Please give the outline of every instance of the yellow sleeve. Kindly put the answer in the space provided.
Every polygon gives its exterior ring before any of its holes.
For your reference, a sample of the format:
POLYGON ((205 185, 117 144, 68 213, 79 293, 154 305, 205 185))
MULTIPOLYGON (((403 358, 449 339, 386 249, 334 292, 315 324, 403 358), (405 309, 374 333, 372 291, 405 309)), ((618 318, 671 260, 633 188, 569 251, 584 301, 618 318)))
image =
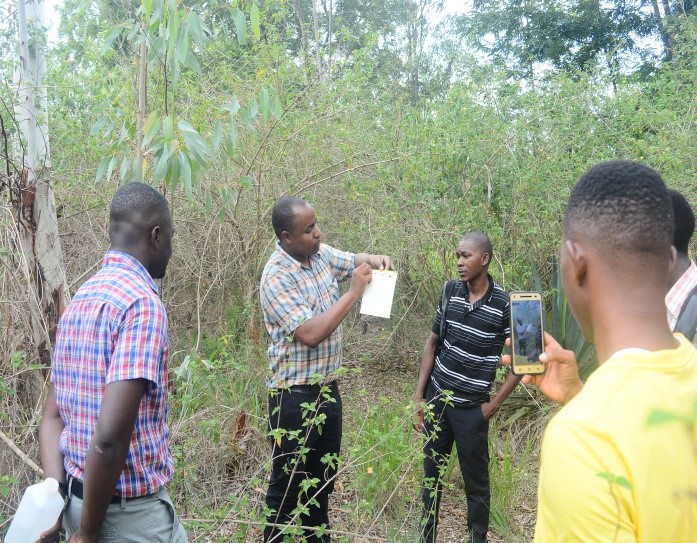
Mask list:
POLYGON ((578 421, 552 421, 547 429, 543 442, 538 494, 538 505, 535 543, 581 542, 586 543, 637 543, 633 519, 631 476, 609 436, 578 421))

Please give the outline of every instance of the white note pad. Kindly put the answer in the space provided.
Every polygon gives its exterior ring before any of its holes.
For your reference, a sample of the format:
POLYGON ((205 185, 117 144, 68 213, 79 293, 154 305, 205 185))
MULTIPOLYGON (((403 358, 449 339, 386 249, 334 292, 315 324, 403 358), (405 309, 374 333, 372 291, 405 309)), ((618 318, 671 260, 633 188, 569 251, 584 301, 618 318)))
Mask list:
POLYGON ((397 276, 397 272, 390 270, 381 271, 379 270, 372 270, 372 280, 367 286, 363 296, 360 311, 361 314, 376 316, 386 318, 390 318, 393 299, 397 276))

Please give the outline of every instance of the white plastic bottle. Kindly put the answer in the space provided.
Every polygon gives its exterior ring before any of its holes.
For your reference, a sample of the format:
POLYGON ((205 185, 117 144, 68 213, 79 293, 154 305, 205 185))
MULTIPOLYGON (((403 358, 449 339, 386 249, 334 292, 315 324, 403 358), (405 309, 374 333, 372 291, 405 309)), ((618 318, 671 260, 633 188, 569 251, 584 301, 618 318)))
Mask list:
POLYGON ((27 487, 5 538, 5 543, 34 543, 43 532, 55 525, 64 506, 64 501, 59 491, 58 482, 52 478, 48 478, 40 483, 27 487))

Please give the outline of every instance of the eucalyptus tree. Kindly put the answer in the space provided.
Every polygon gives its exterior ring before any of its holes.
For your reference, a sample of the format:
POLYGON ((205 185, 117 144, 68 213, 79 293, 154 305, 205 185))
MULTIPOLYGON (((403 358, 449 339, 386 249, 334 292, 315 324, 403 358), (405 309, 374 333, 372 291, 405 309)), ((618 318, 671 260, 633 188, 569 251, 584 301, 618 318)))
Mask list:
POLYGON ((49 366, 56 326, 66 302, 67 290, 64 265, 58 228, 54 189, 50 174, 51 170, 48 124, 48 98, 44 80, 46 69, 45 51, 47 32, 42 0, 18 0, 16 6, 17 43, 14 82, 5 89, 5 96, 12 104, 3 101, 1 142, 5 167, 0 179, 6 189, 12 209, 19 242, 13 253, 16 269, 22 270, 27 281, 32 343, 39 361, 45 366, 49 366))

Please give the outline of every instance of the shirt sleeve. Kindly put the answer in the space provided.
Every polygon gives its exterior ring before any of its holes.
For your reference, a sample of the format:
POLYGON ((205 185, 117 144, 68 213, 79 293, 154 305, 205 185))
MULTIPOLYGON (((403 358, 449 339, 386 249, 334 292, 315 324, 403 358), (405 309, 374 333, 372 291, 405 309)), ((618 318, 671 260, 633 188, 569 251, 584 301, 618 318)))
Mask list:
POLYGON ((502 312, 502 325, 504 330, 504 334, 506 338, 511 338, 510 315, 510 301, 508 301, 505 306, 502 312))
POLYGON ((260 288, 260 298, 263 311, 267 319, 281 327, 286 335, 290 335, 302 324, 314 316, 311 305, 305 298, 298 288, 295 282, 289 273, 284 273, 282 269, 277 272, 267 276, 260 288))
POLYGON ((332 269, 332 275, 340 282, 351 276, 355 267, 355 254, 349 252, 338 250, 328 245, 322 244, 321 249, 322 255, 330 265, 332 269))
POLYGON ((578 421, 570 421, 556 425, 553 420, 547 429, 543 442, 539 484, 537 520, 534 543, 547 543, 565 541, 582 541, 586 543, 637 543, 631 518, 631 490, 630 475, 623 473, 624 465, 609 436, 578 421))
POLYGON ((107 374, 107 384, 118 381, 137 379, 145 379, 156 385, 158 379, 158 370, 167 347, 167 330, 166 313, 159 299, 151 298, 139 298, 124 312, 121 320, 118 324, 114 340, 114 348, 107 374))

